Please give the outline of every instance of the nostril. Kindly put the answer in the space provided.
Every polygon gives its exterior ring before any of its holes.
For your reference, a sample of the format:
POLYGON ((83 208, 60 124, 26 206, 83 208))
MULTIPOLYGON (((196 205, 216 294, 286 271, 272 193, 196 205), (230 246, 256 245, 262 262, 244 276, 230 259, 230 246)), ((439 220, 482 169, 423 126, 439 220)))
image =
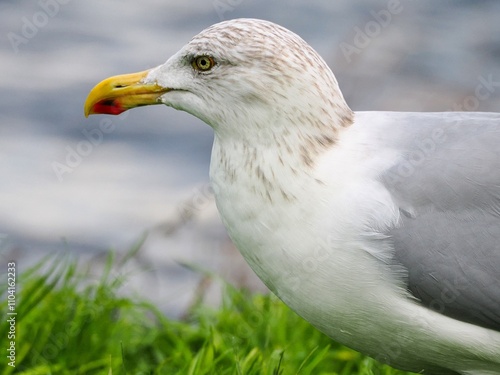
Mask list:
POLYGON ((106 106, 113 106, 115 105, 115 101, 112 99, 108 99, 106 100, 102 100, 100 103, 101 105, 106 106))

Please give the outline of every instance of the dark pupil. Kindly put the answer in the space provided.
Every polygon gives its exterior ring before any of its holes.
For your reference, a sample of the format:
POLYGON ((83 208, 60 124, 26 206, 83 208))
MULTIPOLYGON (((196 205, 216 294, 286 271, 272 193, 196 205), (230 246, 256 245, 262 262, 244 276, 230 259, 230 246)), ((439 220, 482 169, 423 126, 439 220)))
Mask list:
POLYGON ((207 64, 207 60, 206 59, 202 59, 201 58, 200 63, 202 66, 206 66, 207 64))

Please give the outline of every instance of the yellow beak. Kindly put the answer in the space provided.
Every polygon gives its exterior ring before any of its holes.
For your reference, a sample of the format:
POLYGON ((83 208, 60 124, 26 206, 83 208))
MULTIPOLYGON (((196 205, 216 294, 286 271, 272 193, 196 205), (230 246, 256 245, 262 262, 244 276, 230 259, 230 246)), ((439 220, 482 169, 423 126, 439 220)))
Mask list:
POLYGON ((131 108, 148 105, 160 104, 159 98, 171 89, 162 87, 155 84, 147 84, 143 82, 150 70, 129 74, 114 76, 106 79, 97 84, 90 92, 86 100, 84 107, 84 113, 86 117, 92 114, 108 114, 117 115, 131 108))

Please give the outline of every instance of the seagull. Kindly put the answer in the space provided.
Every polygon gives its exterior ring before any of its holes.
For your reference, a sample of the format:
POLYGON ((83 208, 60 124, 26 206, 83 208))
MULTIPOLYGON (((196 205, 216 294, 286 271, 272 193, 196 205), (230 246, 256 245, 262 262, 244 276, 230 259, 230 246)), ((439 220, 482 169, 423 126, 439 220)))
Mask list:
POLYGON ((215 134, 210 167, 210 178, 220 216, 233 242, 258 276, 290 308, 332 339, 398 369, 429 374, 500 375, 500 113, 469 113, 353 112, 345 102, 334 74, 317 52, 296 34, 271 22, 254 19, 234 19, 213 25, 196 36, 162 65, 142 72, 111 77, 97 84, 89 94, 84 107, 85 114, 117 114, 138 106, 162 104, 191 113, 212 127, 215 134))

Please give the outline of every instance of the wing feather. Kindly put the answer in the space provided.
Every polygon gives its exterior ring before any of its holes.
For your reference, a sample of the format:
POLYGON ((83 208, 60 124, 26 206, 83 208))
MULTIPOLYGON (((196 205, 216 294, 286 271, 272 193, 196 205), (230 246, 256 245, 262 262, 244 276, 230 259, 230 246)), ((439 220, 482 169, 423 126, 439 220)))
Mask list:
POLYGON ((383 147, 388 147, 397 151, 398 161, 380 176, 401 211, 399 225, 388 232, 395 250, 394 265, 405 267, 408 271, 407 285, 410 292, 426 306, 451 317, 495 330, 500 331, 500 115, 484 113, 399 114, 398 133, 388 136, 383 147))

